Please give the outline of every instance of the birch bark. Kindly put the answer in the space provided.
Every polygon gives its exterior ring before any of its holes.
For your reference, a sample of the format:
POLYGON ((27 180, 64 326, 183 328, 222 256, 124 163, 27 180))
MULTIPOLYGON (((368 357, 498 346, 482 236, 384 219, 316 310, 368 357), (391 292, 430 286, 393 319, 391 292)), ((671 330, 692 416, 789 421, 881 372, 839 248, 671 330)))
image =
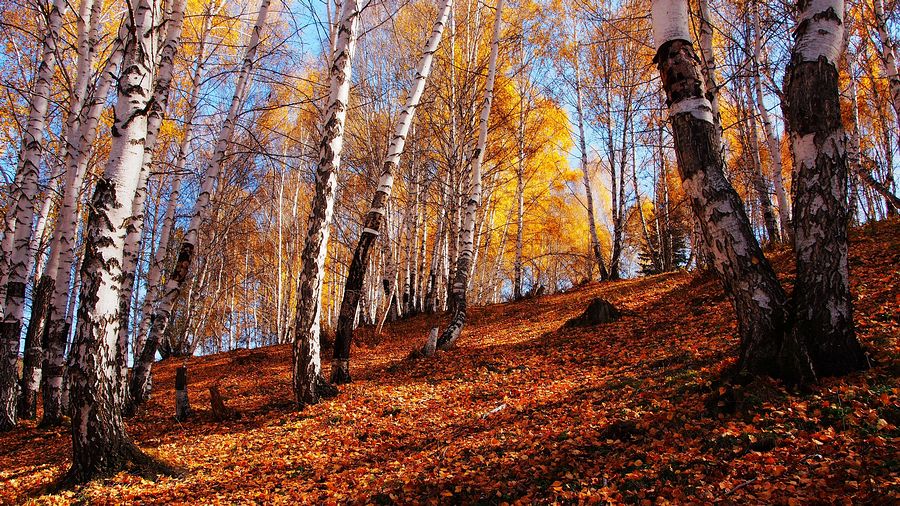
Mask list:
MULTIPOLYGON (((65 369, 65 348, 70 329, 70 303, 74 303, 76 283, 70 285, 72 267, 76 259, 76 236, 79 218, 79 200, 86 173, 92 145, 97 136, 98 124, 112 84, 117 78, 124 54, 122 45, 125 35, 121 32, 106 63, 90 100, 86 105, 76 137, 70 141, 64 159, 67 177, 66 185, 51 244, 51 255, 46 272, 54 278, 44 348, 42 394, 44 411, 42 421, 43 425, 60 425, 63 420, 63 381, 65 369)), ((96 46, 96 31, 90 45, 96 46)), ((93 53, 88 58, 93 59, 93 53)))
POLYGON ((2 251, 4 262, 0 262, 0 278, 5 281, 6 290, 3 307, 3 319, 0 323, 0 431, 10 430, 17 424, 17 359, 25 306, 26 285, 31 255, 31 242, 40 163, 44 147, 44 136, 51 84, 56 69, 57 59, 56 51, 63 16, 69 6, 65 0, 54 0, 48 15, 48 25, 42 41, 42 58, 37 71, 27 122, 23 135, 17 178, 19 182, 18 188, 14 188, 16 196, 14 228, 7 231, 7 235, 12 235, 12 241, 5 241, 3 245, 12 249, 2 251))
POLYGON ((722 135, 706 92, 701 63, 692 46, 688 23, 688 5, 686 0, 653 0, 652 5, 653 36, 657 50, 655 58, 665 90, 682 184, 698 222, 714 268, 722 281, 736 311, 741 341, 737 368, 739 373, 761 373, 784 377, 805 378, 813 374, 803 346, 784 338, 787 297, 753 234, 741 200, 724 175, 725 162, 721 153, 722 135))
POLYGON ((841 118, 837 64, 843 50, 844 0, 820 0, 809 2, 804 0, 798 3, 799 15, 795 41, 785 78, 785 100, 783 104, 794 159, 793 214, 795 227, 794 246, 797 264, 797 276, 794 291, 796 312, 795 337, 807 346, 818 375, 836 375, 866 367, 867 359, 855 335, 849 276, 847 224, 847 141, 841 118))
POLYGON ((156 38, 153 34, 158 16, 158 4, 149 0, 138 0, 129 6, 131 14, 127 22, 123 68, 117 87, 118 93, 109 160, 94 192, 85 237, 85 253, 81 268, 82 283, 78 313, 78 322, 72 349, 69 372, 71 397, 73 456, 72 465, 65 479, 74 482, 84 482, 94 477, 114 474, 130 464, 146 469, 165 470, 135 446, 127 435, 121 410, 124 400, 118 387, 122 370, 126 367, 125 356, 117 350, 119 295, 125 231, 137 187, 147 131, 147 107, 152 95, 156 38))
MULTIPOLYGON (((180 43, 187 0, 175 0, 168 4, 164 27, 166 35, 162 43, 148 116, 143 159, 139 175, 137 190, 132 206, 132 215, 128 223, 123 256, 123 278, 120 300, 120 318, 118 346, 122 354, 126 354, 129 333, 130 311, 134 287, 136 266, 137 266, 144 223, 145 203, 147 195, 146 184, 152 168, 155 149, 160 129, 167 109, 174 68, 174 59, 180 43)), ((123 376, 122 381, 123 389, 127 381, 127 377, 123 376)))
POLYGON ((341 20, 338 28, 329 72, 330 90, 327 108, 323 117, 322 136, 319 143, 319 158, 316 177, 315 191, 302 258, 303 267, 300 278, 293 348, 293 387, 296 400, 300 408, 317 403, 322 395, 334 393, 321 374, 320 343, 320 320, 325 263, 331 223, 333 216, 338 174, 343 146, 343 137, 349 98, 352 63, 358 32, 361 3, 357 0, 343 0, 341 8, 341 20))

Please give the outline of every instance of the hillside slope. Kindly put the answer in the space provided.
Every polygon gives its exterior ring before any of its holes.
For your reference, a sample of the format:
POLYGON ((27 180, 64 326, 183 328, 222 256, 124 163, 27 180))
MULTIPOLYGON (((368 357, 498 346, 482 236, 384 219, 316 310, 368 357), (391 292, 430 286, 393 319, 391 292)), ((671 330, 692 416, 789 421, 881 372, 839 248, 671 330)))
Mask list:
MULTIPOLYGON (((353 354, 354 383, 342 388, 339 396, 298 413, 291 409, 289 347, 283 346, 194 358, 189 361, 191 402, 197 414, 183 425, 172 420, 175 360, 157 364, 154 396, 147 410, 130 423, 131 434, 145 450, 189 469, 187 476, 153 482, 125 474, 51 497, 38 490, 65 470, 70 453, 68 431, 24 427, 0 437, 0 501, 116 503, 139 498, 143 503, 420 503, 425 496, 435 503, 574 502, 588 498, 616 502, 706 502, 717 499, 736 503, 809 502, 816 499, 882 503, 900 502, 900 381, 900 225, 897 221, 854 232, 851 265, 859 334, 877 364, 872 370, 838 379, 826 379, 804 395, 788 395, 777 383, 761 380, 736 393, 734 401, 715 406, 715 379, 735 358, 733 311, 714 278, 678 273, 583 287, 564 294, 475 309, 457 348, 431 359, 406 359, 441 317, 418 317, 386 327, 386 334, 377 341, 364 328, 353 354), (559 329, 565 320, 578 313, 596 296, 606 297, 626 313, 620 321, 587 329, 559 329), (222 423, 212 421, 207 387, 217 383, 229 406, 243 412, 240 419, 222 423)), ((789 253, 770 254, 785 279, 790 279, 789 253)))

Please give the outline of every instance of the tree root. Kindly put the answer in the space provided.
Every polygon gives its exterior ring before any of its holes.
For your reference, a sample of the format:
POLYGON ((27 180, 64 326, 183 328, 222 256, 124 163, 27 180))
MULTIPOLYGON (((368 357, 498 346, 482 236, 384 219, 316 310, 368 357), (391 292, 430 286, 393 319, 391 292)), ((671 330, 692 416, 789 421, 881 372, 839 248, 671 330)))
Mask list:
POLYGON ((185 469, 145 453, 133 443, 129 442, 123 445, 114 458, 97 467, 86 469, 75 464, 57 481, 48 487, 44 493, 56 493, 85 484, 93 480, 112 476, 122 471, 154 481, 163 476, 174 477, 181 477, 188 473, 185 469))

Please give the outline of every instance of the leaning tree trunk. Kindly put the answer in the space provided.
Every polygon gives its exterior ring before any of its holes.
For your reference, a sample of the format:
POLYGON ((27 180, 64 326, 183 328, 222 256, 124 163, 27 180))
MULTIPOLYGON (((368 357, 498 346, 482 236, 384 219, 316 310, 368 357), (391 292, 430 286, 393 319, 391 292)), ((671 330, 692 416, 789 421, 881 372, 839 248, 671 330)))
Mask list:
MULTIPOLYGON (((182 34, 186 0, 175 0, 169 4, 164 27, 166 35, 160 50, 159 62, 153 87, 153 96, 149 107, 142 165, 139 173, 137 190, 132 205, 132 215, 127 224, 123 260, 123 277, 119 303, 120 325, 117 345, 120 353, 127 354, 127 345, 129 333, 129 324, 136 270, 144 224, 145 203, 147 194, 146 184, 152 168, 155 148, 168 103, 174 68, 174 60, 182 34)), ((130 393, 126 387, 128 380, 124 370, 121 385, 126 396, 130 393)))
POLYGON ((196 252, 200 228, 211 209, 211 200, 237 121, 237 117, 252 78, 251 71, 256 59, 256 55, 260 42, 260 34, 265 25, 271 0, 262 0, 255 25, 250 37, 229 109, 218 135, 215 150, 207 166, 205 175, 199 191, 191 220, 180 245, 178 256, 162 290, 162 296, 155 312, 151 317, 151 324, 138 361, 134 366, 129 387, 129 412, 147 400, 151 387, 151 372, 160 341, 169 323, 172 310, 185 284, 189 279, 190 268, 196 252))
POLYGON ((17 363, 20 335, 23 323, 28 266, 32 251, 30 247, 36 194, 38 189, 39 166, 44 145, 43 140, 51 85, 57 62, 56 48, 63 16, 69 4, 62 0, 55 0, 50 8, 47 30, 43 38, 42 59, 37 71, 27 124, 24 130, 18 170, 21 174, 19 187, 15 189, 15 229, 6 233, 14 234, 10 245, 13 250, 1 252, 6 262, 0 263, 6 283, 3 319, 0 323, 0 431, 8 430, 16 426, 17 390, 17 363))
POLYGON ((898 126, 900 130, 900 74, 898 74, 898 69, 896 59, 897 50, 894 41, 888 28, 882 0, 873 0, 876 27, 881 41, 881 56, 885 66, 885 73, 889 83, 890 98, 892 106, 895 112, 895 116, 898 126))
POLYGON ((74 302, 74 288, 77 284, 70 284, 70 276, 76 256, 76 235, 79 218, 79 198, 86 173, 92 145, 96 137, 100 117, 104 108, 111 85, 116 80, 123 57, 122 41, 125 34, 121 34, 100 76, 75 138, 69 141, 64 160, 66 167, 67 181, 52 240, 51 255, 46 272, 54 277, 44 350, 42 399, 44 411, 42 421, 43 425, 59 425, 63 419, 63 383, 65 367, 65 348, 70 329, 68 314, 70 302, 74 302))
POLYGON ((145 297, 141 313, 142 317, 138 327, 133 345, 133 351, 135 363, 139 361, 142 348, 150 328, 155 304, 160 294, 159 284, 167 256, 171 236, 174 226, 183 173, 185 168, 194 126, 194 119, 198 108, 205 61, 205 45, 211 22, 211 15, 207 12, 204 16, 197 53, 197 57, 192 80, 191 91, 184 117, 184 129, 173 169, 175 176, 171 188, 157 247, 151 262, 147 277, 148 292, 145 297))
POLYGON ((799 19, 790 62, 785 75, 785 100, 783 106, 788 126, 794 160, 793 208, 797 273, 794 291, 796 313, 795 336, 806 345, 818 375, 837 375, 864 367, 868 361, 855 335, 849 279, 847 223, 847 142, 841 119, 837 64, 842 53, 844 0, 822 0, 811 3, 804 0, 799 3, 799 19))
POLYGON ((769 112, 765 105, 762 82, 762 73, 761 68, 764 63, 762 49, 762 35, 759 19, 759 6, 757 0, 752 9, 753 22, 755 31, 753 56, 755 73, 755 91, 756 105, 758 109, 765 133, 769 156, 771 163, 771 176, 774 186, 778 210, 782 240, 788 243, 792 243, 791 234, 792 226, 791 222, 790 205, 784 186, 783 175, 783 165, 780 141, 776 134, 769 112))
POLYGON ((349 269, 338 319, 331 374, 331 383, 342 384, 351 381, 349 370, 350 351, 353 334, 354 320, 358 310, 371 248, 381 231, 387 202, 391 195, 394 177, 416 109, 422 97, 427 79, 430 74, 434 55, 439 46, 444 28, 452 6, 452 0, 443 0, 431 34, 426 43, 415 72, 415 77, 404 107, 400 113, 387 154, 384 161, 378 187, 370 205, 349 269))
POLYGON ((466 296, 469 278, 472 268, 472 261, 474 254, 474 238, 476 215, 480 204, 482 191, 481 170, 488 133, 488 125, 493 98, 493 90, 495 80, 501 28, 503 0, 497 0, 496 6, 492 41, 481 114, 479 121, 479 134, 477 143, 470 157, 471 171, 470 194, 466 204, 464 219, 459 233, 460 247, 452 289, 453 309, 450 322, 438 341, 438 347, 444 350, 449 349, 459 337, 466 320, 467 304, 466 296))
POLYGON ((583 113, 583 107, 582 88, 580 70, 580 57, 579 44, 576 40, 575 65, 576 117, 578 122, 579 136, 580 159, 583 182, 585 190, 592 253, 598 268, 599 279, 604 282, 609 276, 604 261, 598 236, 594 212, 593 195, 591 185, 583 113))
POLYGON ((330 91, 328 103, 323 119, 322 136, 319 143, 319 158, 316 176, 315 196, 313 200, 306 239, 302 255, 302 269, 298 290, 298 300, 293 348, 293 388, 296 400, 300 408, 317 403, 328 385, 321 374, 320 346, 319 338, 322 290, 330 229, 333 216, 338 174, 343 143, 343 137, 350 90, 351 65, 357 40, 361 3, 357 0, 344 0, 330 67, 330 91))
POLYGON ((699 224, 714 267, 731 299, 736 312, 741 340, 738 373, 765 374, 797 380, 811 377, 813 373, 803 347, 785 334, 787 297, 753 234, 741 200, 724 175, 725 164, 721 150, 721 130, 716 123, 710 102, 706 96, 701 64, 691 44, 687 0, 653 0, 652 5, 653 34, 657 49, 655 58, 666 94, 680 176, 686 194, 699 224))
POLYGON ((119 83, 109 160, 94 192, 85 237, 85 254, 80 271, 82 280, 77 327, 73 344, 69 372, 71 396, 73 459, 66 481, 84 482, 96 477, 114 474, 131 465, 147 470, 152 461, 133 444, 127 434, 121 410, 124 399, 118 386, 120 371, 126 367, 125 356, 117 351, 118 324, 118 305, 125 232, 137 186, 147 128, 147 106, 151 99, 154 70, 155 38, 153 31, 156 24, 158 5, 153 1, 141 0, 131 6, 132 14, 128 21, 123 68, 119 83))

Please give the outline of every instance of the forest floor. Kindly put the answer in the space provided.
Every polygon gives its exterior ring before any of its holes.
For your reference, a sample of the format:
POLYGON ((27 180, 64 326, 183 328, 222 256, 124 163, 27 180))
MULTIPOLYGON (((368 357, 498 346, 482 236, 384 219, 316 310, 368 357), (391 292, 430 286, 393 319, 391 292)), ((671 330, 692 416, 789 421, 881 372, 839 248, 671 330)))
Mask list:
MULTIPOLYGON (((146 411, 130 422, 129 431, 143 450, 186 468, 186 476, 149 481, 124 473, 55 495, 42 495, 42 489, 66 470, 70 453, 69 431, 36 429, 32 422, 0 437, 0 502, 75 503, 384 503, 501 504, 506 502, 749 503, 788 504, 818 502, 898 504, 900 495, 900 220, 853 231, 851 265, 858 333, 876 365, 871 370, 841 378, 827 378, 804 393, 789 393, 777 381, 759 380, 735 392, 730 403, 718 402, 717 378, 735 360, 737 340, 732 308, 714 278, 684 272, 580 287, 567 293, 474 309, 456 349, 429 359, 407 359, 442 316, 422 316, 389 325, 380 340, 362 328, 360 345, 353 348, 354 383, 341 388, 339 396, 299 412, 292 410, 288 345, 238 351, 188 360, 193 418, 183 423, 174 422, 174 373, 180 359, 157 364, 153 398, 146 411), (626 313, 619 322, 583 329, 560 328, 597 296, 609 299, 626 313), (229 406, 243 413, 240 419, 219 423, 211 418, 208 387, 217 383, 229 406)), ((769 252, 784 281, 792 279, 789 251, 769 252)))

